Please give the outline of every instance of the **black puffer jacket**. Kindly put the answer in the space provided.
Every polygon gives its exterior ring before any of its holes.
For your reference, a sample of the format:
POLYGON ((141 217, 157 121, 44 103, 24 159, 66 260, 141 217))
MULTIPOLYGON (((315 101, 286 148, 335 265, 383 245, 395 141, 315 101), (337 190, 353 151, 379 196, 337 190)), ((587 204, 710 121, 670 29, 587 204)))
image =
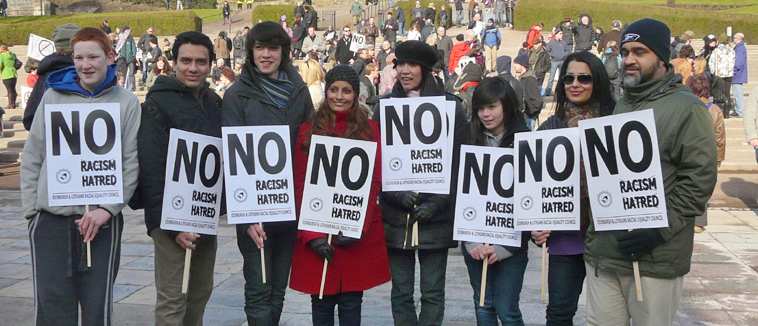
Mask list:
MULTIPOLYGON (((451 195, 420 193, 417 198, 419 204, 429 201, 434 203, 439 207, 439 211, 432 220, 419 222, 418 233, 418 248, 411 247, 412 227, 407 226, 408 215, 411 211, 400 206, 397 201, 397 192, 381 192, 379 201, 385 228, 386 244, 388 248, 407 249, 436 249, 453 248, 457 246, 457 242, 453 240, 453 225, 454 219, 455 197, 457 186, 457 174, 459 158, 460 145, 469 136, 469 127, 460 98, 445 92, 446 100, 456 102, 456 118, 454 129, 454 137, 453 163, 451 177, 451 195)), ((397 83, 392 92, 381 98, 400 97, 406 97, 397 92, 397 83)), ((374 120, 380 122, 379 106, 377 105, 374 111, 374 120)))
POLYGON ((523 86, 519 80, 511 74, 511 66, 512 60, 510 56, 504 55, 496 58, 496 64, 498 73, 498 77, 505 79, 513 89, 517 95, 518 101, 518 106, 523 113, 524 110, 523 104, 524 100, 524 90, 523 86))
POLYGON ((591 49, 593 45, 593 42, 596 38, 596 32, 592 24, 592 18, 588 13, 580 15, 575 28, 574 36, 575 46, 575 50, 581 50, 586 51, 591 49), (582 17, 588 17, 588 24, 586 25, 582 24, 582 17))
POLYGON ((23 125, 26 130, 30 130, 37 108, 48 86, 46 78, 49 73, 65 68, 69 67, 74 65, 72 57, 69 55, 62 55, 57 53, 45 57, 39 64, 37 72, 39 79, 35 84, 28 100, 26 109, 25 109, 23 117, 23 125))
MULTIPOLYGON (((149 235, 152 230, 160 226, 164 191, 167 154, 169 141, 170 129, 174 128, 209 136, 221 138, 221 98, 205 84, 199 96, 195 97, 191 89, 182 84, 173 76, 159 76, 148 92, 145 101, 142 105, 142 118, 138 139, 140 172, 139 177, 139 185, 145 210, 145 222, 149 235)), ((225 214, 225 200, 222 195, 220 215, 225 214)), ((168 232, 175 238, 178 232, 168 232)), ((211 237, 203 235, 201 241, 211 237)))

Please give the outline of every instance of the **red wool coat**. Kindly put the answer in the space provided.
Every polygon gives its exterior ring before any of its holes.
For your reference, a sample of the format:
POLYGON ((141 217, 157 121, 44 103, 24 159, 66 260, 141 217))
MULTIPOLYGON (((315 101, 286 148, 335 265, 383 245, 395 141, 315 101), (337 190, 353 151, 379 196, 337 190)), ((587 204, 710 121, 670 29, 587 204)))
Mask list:
MULTIPOLYGON (((385 241, 385 234, 380 210, 377 203, 377 197, 381 189, 380 131, 377 123, 369 120, 373 133, 373 141, 377 143, 377 151, 367 209, 361 239, 346 248, 335 246, 333 262, 328 265, 324 291, 327 296, 343 292, 363 291, 390 281, 389 261, 385 241)), ((292 289, 309 294, 318 294, 320 285, 324 261, 313 252, 308 242, 317 238, 327 238, 327 234, 307 231, 298 231, 298 237, 295 244, 289 285, 292 289)), ((295 168, 294 176, 296 208, 299 216, 307 167, 308 153, 303 151, 301 147, 306 137, 306 131, 311 128, 311 123, 301 124, 296 143, 294 160, 295 168)), ((334 134, 341 135, 345 130, 347 121, 347 112, 337 112, 334 134)))

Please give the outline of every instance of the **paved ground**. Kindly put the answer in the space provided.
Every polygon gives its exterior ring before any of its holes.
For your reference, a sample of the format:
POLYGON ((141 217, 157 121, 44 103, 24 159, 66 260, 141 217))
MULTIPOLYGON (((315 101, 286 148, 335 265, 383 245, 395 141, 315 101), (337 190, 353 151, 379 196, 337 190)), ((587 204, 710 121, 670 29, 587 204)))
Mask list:
MULTIPOLYGON (((696 235, 692 271, 685 278, 683 299, 675 325, 758 325, 758 217, 755 211, 711 209, 706 232, 696 235)), ((28 236, 25 221, 20 218, 20 193, 16 191, 0 191, 0 315, 0 325, 24 326, 33 324, 32 282, 28 236)), ((155 296, 152 241, 146 234, 141 212, 127 211, 123 235, 121 265, 115 288, 115 325, 152 325, 155 296)), ((234 239, 234 229, 223 224, 219 231, 219 246, 215 272, 215 289, 206 311, 205 325, 241 325, 245 324, 243 292, 242 260, 234 239)), ((445 325, 474 325, 472 291, 465 266, 459 251, 451 250, 447 269, 445 325)), ((541 251, 532 246, 521 298, 521 308, 527 325, 544 325, 544 304, 540 299, 540 271, 541 251)), ((392 325, 389 298, 390 285, 386 284, 366 292, 364 300, 363 325, 392 325)), ((286 297, 282 325, 294 326, 310 324, 310 296, 290 290, 286 297)), ((578 326, 584 324, 585 309, 583 297, 575 322, 578 326)))

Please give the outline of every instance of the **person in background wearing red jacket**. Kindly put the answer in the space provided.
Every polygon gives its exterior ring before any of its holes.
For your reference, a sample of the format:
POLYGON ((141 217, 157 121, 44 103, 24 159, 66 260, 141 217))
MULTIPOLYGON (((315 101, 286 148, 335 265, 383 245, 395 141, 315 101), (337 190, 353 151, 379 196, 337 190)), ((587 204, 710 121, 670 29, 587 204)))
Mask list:
POLYGON ((468 43, 464 42, 464 38, 463 34, 456 35, 455 44, 451 51, 448 68, 450 74, 453 74, 458 65, 460 58, 464 56, 471 49, 468 43))
POLYGON ((534 45, 534 40, 537 39, 541 39, 541 34, 540 34, 544 27, 544 23, 540 22, 539 24, 535 25, 532 26, 527 35, 527 37, 528 49, 532 50, 531 49, 534 45))
POLYGON ((39 78, 39 74, 38 76, 37 72, 39 65, 39 61, 33 59, 30 63, 30 72, 26 79, 28 87, 33 88, 35 83, 39 78))
POLYGON ((310 121, 301 125, 295 147, 295 172, 294 176, 296 207, 299 211, 302 200, 311 134, 377 142, 377 149, 368 204, 361 239, 347 238, 340 233, 332 243, 328 242, 326 234, 308 231, 299 231, 295 245, 290 282, 291 289, 311 294, 313 325, 334 325, 334 307, 338 305, 340 326, 360 326, 363 291, 390 281, 390 271, 381 212, 376 202, 381 188, 381 173, 380 134, 378 123, 370 119, 368 111, 359 107, 358 98, 360 83, 358 75, 353 68, 347 65, 338 65, 328 72, 325 78, 326 99, 312 115, 310 121), (318 297, 324 259, 329 260, 322 300, 318 297))

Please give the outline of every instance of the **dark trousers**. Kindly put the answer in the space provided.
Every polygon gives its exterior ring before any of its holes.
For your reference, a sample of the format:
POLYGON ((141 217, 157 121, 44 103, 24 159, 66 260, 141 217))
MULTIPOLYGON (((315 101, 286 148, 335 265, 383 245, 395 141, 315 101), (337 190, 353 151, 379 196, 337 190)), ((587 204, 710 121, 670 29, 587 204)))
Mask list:
POLYGON ((293 250, 297 235, 297 229, 296 222, 278 222, 263 225, 268 239, 264 241, 264 248, 267 283, 262 283, 261 260, 260 252, 253 240, 246 232, 246 225, 237 225, 237 240, 239 249, 244 259, 243 268, 243 274, 246 282, 244 291, 245 301, 245 311, 249 325, 272 326, 278 325, 282 311, 284 298, 292 262, 293 250))
POLYGON ((726 100, 726 102, 722 107, 722 112, 725 118, 727 118, 728 117, 733 105, 732 101, 732 97, 730 92, 732 87, 732 78, 734 77, 721 77, 724 81, 725 87, 724 91, 726 100))
POLYGON ((311 295, 312 309, 312 321, 314 326, 334 326, 334 310, 336 305, 338 309, 339 326, 360 326, 361 322, 361 307, 363 294, 362 290, 357 292, 345 292, 334 295, 324 295, 323 299, 319 299, 317 295, 311 295))
POLYGON ((583 282, 586 275, 586 269, 582 254, 576 255, 549 255, 548 284, 549 300, 546 313, 547 319, 547 326, 569 325, 573 325, 573 318, 576 312, 578 306, 578 302, 582 289, 583 282))
POLYGON ((388 248, 388 252, 392 279, 391 299, 393 319, 396 326, 414 326, 441 325, 444 316, 445 300, 445 279, 448 253, 448 249, 430 249, 408 250, 392 248, 388 248), (418 253, 420 269, 421 311, 417 317, 413 298, 415 281, 415 271, 416 253, 418 253))
POLYGON ((8 104, 8 108, 14 108, 17 106, 15 105, 17 98, 17 93, 16 88, 17 78, 11 78, 7 79, 3 79, 3 84, 4 84, 7 91, 8 100, 9 100, 8 104))
POLYGON ((484 306, 480 306, 481 288, 483 261, 473 259, 463 245, 462 251, 469 274, 470 282, 474 292, 474 300, 476 316, 478 326, 497 326, 501 324, 505 326, 523 326, 524 323, 519 305, 520 293, 522 289, 524 275, 528 261, 528 255, 526 250, 521 251, 515 255, 503 260, 498 261, 488 266, 487 282, 485 288, 485 295, 484 306))
POLYGON ((36 325, 78 326, 79 306, 81 306, 81 326, 110 325, 113 307, 113 285, 117 275, 120 261, 120 243, 123 226, 123 218, 120 213, 101 226, 96 236, 90 243, 92 266, 88 268, 86 258, 86 246, 75 222, 80 216, 60 216, 43 211, 29 222, 29 234, 31 247, 34 284, 36 325))

